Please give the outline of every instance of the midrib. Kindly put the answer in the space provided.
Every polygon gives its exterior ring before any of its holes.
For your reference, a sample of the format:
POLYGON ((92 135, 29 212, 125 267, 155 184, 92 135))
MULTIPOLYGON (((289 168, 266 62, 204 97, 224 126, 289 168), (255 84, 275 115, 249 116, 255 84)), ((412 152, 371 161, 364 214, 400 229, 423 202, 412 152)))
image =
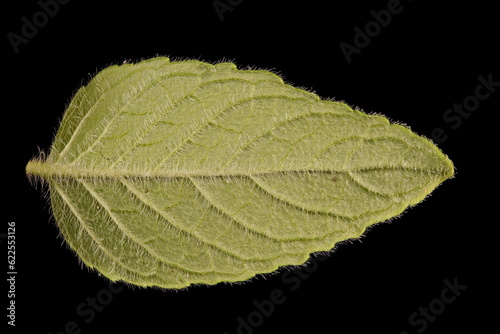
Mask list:
POLYGON ((100 170, 85 169, 61 164, 54 164, 37 159, 28 162, 26 169, 26 174, 37 177, 41 177, 45 179, 55 178, 66 178, 70 179, 83 178, 111 179, 126 178, 178 178, 201 177, 208 177, 255 176, 272 174, 289 173, 305 174, 310 173, 346 173, 363 171, 377 169, 403 169, 407 170, 431 172, 445 175, 449 175, 449 170, 442 168, 432 168, 432 165, 427 168, 392 166, 373 166, 356 169, 314 169, 302 168, 271 170, 237 171, 233 170, 223 171, 214 171, 214 172, 199 170, 140 171, 120 170, 108 170, 104 169, 100 170))

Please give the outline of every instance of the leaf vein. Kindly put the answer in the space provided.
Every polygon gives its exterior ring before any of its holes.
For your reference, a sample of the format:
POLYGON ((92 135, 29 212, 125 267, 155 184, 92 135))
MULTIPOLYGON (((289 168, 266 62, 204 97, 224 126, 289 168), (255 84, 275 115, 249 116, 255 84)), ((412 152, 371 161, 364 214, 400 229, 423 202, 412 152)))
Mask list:
POLYGON ((104 208, 108 215, 117 226, 126 238, 130 240, 146 251, 152 257, 158 261, 164 263, 168 265, 187 272, 198 273, 203 273, 184 268, 183 266, 170 262, 163 257, 159 255, 153 250, 149 247, 146 246, 132 235, 112 212, 106 202, 91 188, 89 184, 83 180, 78 180, 86 189, 91 196, 104 208))
MULTIPOLYGON (((59 195, 60 196, 76 218, 83 230, 90 236, 91 240, 95 242, 98 247, 110 258, 127 270, 141 275, 145 275, 143 272, 136 271, 136 270, 129 267, 113 254, 100 242, 98 237, 94 234, 87 225, 85 221, 80 215, 75 207, 62 189, 54 183, 52 185, 59 195)), ((155 274, 154 270, 151 275, 155 274)))
POLYGON ((203 239, 194 233, 187 230, 174 223, 175 220, 167 213, 159 208, 153 203, 146 198, 136 189, 132 183, 127 181, 124 179, 120 179, 120 182, 127 188, 129 192, 147 206, 164 218, 166 222, 179 231, 188 235, 192 237, 198 241, 207 245, 212 248, 232 257, 245 261, 250 259, 245 259, 238 255, 220 246, 203 239))
MULTIPOLYGON (((125 80, 131 77, 141 71, 140 69, 135 69, 137 70, 132 71, 121 80, 114 85, 107 88, 99 97, 91 107, 80 120, 76 128, 73 132, 70 138, 62 150, 58 154, 58 158, 57 156, 56 162, 58 162, 65 152, 65 151, 69 149, 74 139, 81 129, 82 126, 86 120, 96 109, 95 108, 99 101, 103 100, 113 89, 121 84, 125 80)), ((88 92, 84 93, 88 95, 88 92)), ((84 101, 84 99, 81 100, 84 101)))

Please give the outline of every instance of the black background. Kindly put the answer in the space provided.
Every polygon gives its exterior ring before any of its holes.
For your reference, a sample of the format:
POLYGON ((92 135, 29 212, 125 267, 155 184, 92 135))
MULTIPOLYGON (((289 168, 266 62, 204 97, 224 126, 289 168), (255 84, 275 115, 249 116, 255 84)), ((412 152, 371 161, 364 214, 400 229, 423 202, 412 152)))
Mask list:
MULTIPOLYGON (((355 27, 364 28, 373 18, 369 11, 386 9, 389 1, 308 1, 232 1, 234 10, 225 12, 221 21, 211 1, 134 2, 112 1, 72 1, 59 7, 57 14, 40 27, 38 32, 15 52, 7 36, 9 32, 21 35, 24 17, 32 22, 34 14, 42 10, 36 0, 3 3, 4 106, 2 116, 4 192, 1 233, 7 233, 7 221, 16 222, 16 328, 8 327, 11 332, 62 333, 69 322, 74 321, 81 333, 133 332, 156 333, 237 333, 238 317, 246 319, 256 308, 252 302, 266 300, 274 289, 282 291, 286 299, 254 329, 254 333, 399 333, 403 331, 430 333, 486 332, 499 327, 494 320, 498 310, 497 276, 492 270, 499 265, 494 229, 498 222, 496 201, 499 191, 487 192, 498 185, 494 157, 498 152, 496 140, 500 86, 454 130, 443 118, 445 111, 475 93, 479 75, 500 82, 498 10, 479 1, 464 2, 401 1, 402 9, 348 64, 339 46, 342 41, 354 45, 355 27), (447 181, 423 202, 389 224, 380 224, 372 228, 361 239, 342 243, 328 259, 309 269, 309 274, 291 283, 284 279, 285 271, 257 278, 243 284, 193 287, 183 291, 166 291, 125 287, 92 319, 78 314, 77 307, 98 295, 105 297, 108 281, 81 267, 75 255, 63 245, 45 199, 27 180, 24 174, 25 163, 41 149, 47 150, 66 106, 75 90, 98 71, 109 65, 157 56, 169 56, 173 59, 193 58, 213 62, 224 59, 234 61, 241 69, 249 66, 272 70, 282 75, 287 82, 315 91, 319 96, 344 101, 367 112, 381 113, 393 120, 407 124, 417 133, 431 138, 434 128, 444 129, 448 138, 438 146, 455 162, 456 178, 447 181), (425 328, 409 324, 410 315, 440 298, 445 279, 468 287, 425 328)), ((2 310, 7 314, 7 288, 5 284, 2 310)), ((2 247, 6 264, 6 239, 2 237, 2 247)))

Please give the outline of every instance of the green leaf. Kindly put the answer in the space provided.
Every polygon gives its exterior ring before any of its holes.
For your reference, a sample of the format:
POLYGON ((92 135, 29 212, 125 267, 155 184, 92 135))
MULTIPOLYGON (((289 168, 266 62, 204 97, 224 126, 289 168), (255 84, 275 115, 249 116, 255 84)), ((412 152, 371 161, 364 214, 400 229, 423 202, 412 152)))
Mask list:
POLYGON ((135 285, 180 288, 199 283, 207 284, 242 281, 261 273, 273 272, 282 266, 303 264, 313 252, 332 250, 337 242, 361 236, 368 226, 391 218, 423 200, 436 186, 453 175, 454 169, 451 161, 428 140, 378 115, 368 115, 339 102, 321 100, 312 93, 284 84, 281 78, 267 71, 239 70, 230 62, 213 65, 197 61, 170 62, 168 58, 155 58, 135 64, 112 66, 102 71, 76 93, 63 118, 47 159, 34 159, 25 167, 28 174, 43 179, 48 184, 53 214, 66 241, 86 265, 112 280, 121 280, 135 285))

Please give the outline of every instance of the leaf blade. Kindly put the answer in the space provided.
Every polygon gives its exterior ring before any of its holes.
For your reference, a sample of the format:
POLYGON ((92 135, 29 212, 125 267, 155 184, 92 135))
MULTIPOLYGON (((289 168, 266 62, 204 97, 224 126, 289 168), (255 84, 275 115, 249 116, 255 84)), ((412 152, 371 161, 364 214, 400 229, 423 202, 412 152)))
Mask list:
POLYGON ((402 126, 390 123, 386 118, 353 110, 343 103, 320 100, 316 95, 285 84, 278 76, 264 71, 243 71, 228 63, 212 65, 196 61, 172 62, 165 58, 156 58, 144 62, 111 67, 100 72, 89 84, 78 91, 65 114, 47 160, 28 162, 27 173, 44 177, 49 184, 54 215, 64 237, 85 264, 113 280, 120 279, 137 285, 179 288, 199 283, 212 284, 245 280, 261 273, 271 272, 282 266, 302 264, 314 252, 331 250, 338 241, 360 236, 368 226, 398 215, 408 207, 417 204, 442 182, 453 175, 453 164, 435 145, 402 126))

